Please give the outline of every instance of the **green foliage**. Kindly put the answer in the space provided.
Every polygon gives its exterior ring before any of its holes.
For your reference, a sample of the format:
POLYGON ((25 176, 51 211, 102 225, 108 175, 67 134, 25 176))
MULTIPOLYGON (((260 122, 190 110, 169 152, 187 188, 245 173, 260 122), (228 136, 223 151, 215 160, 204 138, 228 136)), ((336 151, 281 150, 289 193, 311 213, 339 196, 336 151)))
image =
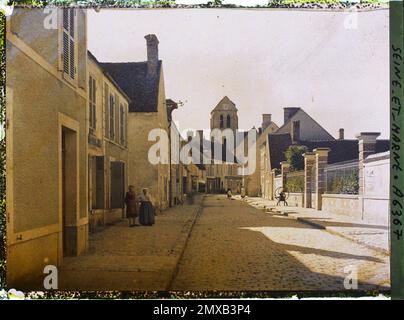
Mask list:
POLYGON ((0 139, 0 288, 5 288, 6 248, 6 217, 5 194, 6 187, 5 174, 5 165, 6 157, 4 128, 5 128, 5 89, 5 51, 4 47, 5 23, 5 18, 2 12, 0 15, 0 60, 1 58, 0 67, 0 106, 0 132, 1 130, 0 139))
POLYGON ((303 146, 292 145, 294 146, 289 146, 289 147, 285 152, 285 156, 287 161, 290 166, 290 170, 292 171, 303 170, 304 168, 304 159, 303 154, 307 151, 307 147, 303 146))
POLYGON ((331 183, 330 189, 329 191, 334 194, 358 194, 359 188, 359 181, 358 174, 357 172, 353 172, 348 175, 341 176, 337 177, 334 178, 331 183))
POLYGON ((304 191, 304 176, 291 176, 293 177, 289 177, 286 182, 286 188, 289 192, 296 193, 300 193, 304 191))

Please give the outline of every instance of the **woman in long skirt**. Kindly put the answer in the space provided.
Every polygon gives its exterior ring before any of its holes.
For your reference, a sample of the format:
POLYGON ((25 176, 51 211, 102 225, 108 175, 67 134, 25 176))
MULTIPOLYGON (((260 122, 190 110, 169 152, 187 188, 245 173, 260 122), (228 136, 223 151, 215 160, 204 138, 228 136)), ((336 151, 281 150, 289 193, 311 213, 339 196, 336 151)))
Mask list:
POLYGON ((124 201, 126 205, 126 216, 129 222, 129 226, 131 227, 136 226, 135 221, 135 220, 138 215, 138 205, 136 195, 134 190, 134 186, 130 185, 129 187, 129 191, 126 193, 124 201))
POLYGON ((151 197, 148 191, 146 188, 142 190, 142 193, 140 197, 140 208, 139 221, 142 225, 151 226, 155 223, 155 213, 151 197))

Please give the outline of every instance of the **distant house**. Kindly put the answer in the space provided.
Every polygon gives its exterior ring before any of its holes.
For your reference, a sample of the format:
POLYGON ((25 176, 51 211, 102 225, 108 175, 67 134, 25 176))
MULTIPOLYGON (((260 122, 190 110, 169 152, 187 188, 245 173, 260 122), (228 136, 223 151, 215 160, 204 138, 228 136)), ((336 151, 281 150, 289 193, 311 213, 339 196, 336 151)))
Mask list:
POLYGON ((168 207, 170 202, 169 192, 170 180, 170 164, 164 164, 153 165, 148 158, 148 153, 150 148, 155 142, 148 140, 149 132, 153 129, 162 129, 168 132, 169 124, 168 116, 167 112, 162 61, 158 57, 158 47, 159 41, 155 35, 147 35, 145 38, 147 42, 147 61, 143 62, 117 62, 101 63, 101 65, 130 99, 129 108, 127 135, 128 133, 129 169, 128 183, 134 185, 138 194, 144 188, 148 188, 155 199, 159 208, 164 209, 168 207))
MULTIPOLYGON (((359 156, 359 148, 358 139, 344 139, 344 130, 340 128, 338 140, 329 133, 309 115, 302 108, 284 108, 284 124, 277 130, 271 133, 262 133, 259 139, 261 151, 259 156, 259 160, 261 171, 261 192, 263 197, 268 198, 273 198, 273 186, 271 186, 271 172, 278 173, 281 167, 281 162, 286 160, 285 153, 288 148, 293 145, 305 146, 309 152, 317 148, 331 148, 328 157, 328 163, 331 164, 351 160, 357 160, 359 156)), ((376 152, 383 152, 389 150, 389 140, 377 140, 376 147, 376 152)))
POLYGON ((302 140, 305 141, 330 141, 336 139, 329 133, 308 114, 302 109, 297 107, 285 107, 284 110, 284 124, 275 132, 278 134, 290 134, 292 141, 302 140))

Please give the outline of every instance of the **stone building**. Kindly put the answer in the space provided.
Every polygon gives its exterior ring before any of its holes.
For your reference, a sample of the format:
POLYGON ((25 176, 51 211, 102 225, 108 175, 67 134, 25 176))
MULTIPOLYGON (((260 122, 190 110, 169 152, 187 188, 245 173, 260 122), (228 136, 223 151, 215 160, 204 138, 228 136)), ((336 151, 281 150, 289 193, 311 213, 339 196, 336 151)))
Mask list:
POLYGON ((248 195, 252 196, 256 196, 260 195, 266 197, 271 192, 269 182, 268 184, 270 171, 268 167, 268 147, 267 138, 269 134, 276 132, 279 128, 272 120, 272 114, 262 114, 262 124, 259 130, 259 135, 257 140, 256 149, 257 154, 256 157, 257 160, 256 165, 256 171, 250 176, 251 184, 250 191, 248 195))
POLYGON ((211 154, 212 162, 206 165, 206 193, 216 193, 225 192, 225 190, 230 189, 234 192, 241 192, 242 177, 237 174, 237 165, 235 157, 236 137, 239 134, 237 109, 235 103, 225 96, 219 102, 212 110, 210 123, 211 135, 213 130, 219 130, 223 135, 218 139, 221 141, 217 141, 211 137, 211 140, 204 143, 211 143, 211 154), (217 145, 220 151, 218 153, 216 147, 217 145), (230 136, 225 135, 227 130, 227 132, 230 136))
POLYGON ((128 163, 128 148, 127 125, 129 98, 118 86, 112 78, 102 67, 94 56, 88 51, 88 122, 89 126, 88 141, 88 201, 90 216, 90 228, 110 223, 122 219, 124 215, 123 208, 123 198, 128 185, 127 177, 129 172, 128 163))
POLYGON ((186 193, 184 189, 183 178, 185 174, 186 177, 186 167, 179 159, 181 149, 183 140, 177 127, 175 123, 172 118, 172 112, 178 108, 178 103, 170 99, 166 100, 167 113, 169 124, 170 155, 170 178, 169 201, 169 205, 173 206, 183 202, 184 200, 184 194, 186 193))
POLYGON ((88 238, 87 169, 87 155, 88 137, 86 17, 85 9, 53 9, 49 12, 42 9, 22 8, 15 8, 12 16, 7 19, 6 27, 7 119, 6 133, 7 157, 7 283, 10 287, 27 288, 42 288, 43 271, 46 265, 60 265, 65 256, 78 255, 87 248, 88 238), (51 14, 54 19, 52 26, 44 23, 51 14))
POLYGON ((170 163, 153 165, 149 160, 148 154, 155 141, 149 141, 148 137, 151 130, 156 129, 161 129, 168 133, 169 125, 166 102, 162 61, 158 58, 158 47, 159 41, 155 35, 148 35, 145 37, 147 44, 147 61, 143 62, 115 62, 101 63, 101 65, 129 98, 129 108, 127 130, 128 139, 127 141, 129 164, 128 184, 134 185, 137 193, 141 192, 141 188, 148 188, 156 202, 157 207, 164 209, 168 207, 170 202, 169 190, 170 186, 170 163))

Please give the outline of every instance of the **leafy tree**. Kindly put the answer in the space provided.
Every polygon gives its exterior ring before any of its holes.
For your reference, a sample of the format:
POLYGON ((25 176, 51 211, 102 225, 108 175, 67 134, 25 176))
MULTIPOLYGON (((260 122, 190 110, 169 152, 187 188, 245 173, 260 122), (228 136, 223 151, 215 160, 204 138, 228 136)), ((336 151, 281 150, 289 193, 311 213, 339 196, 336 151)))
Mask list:
POLYGON ((286 159, 287 163, 291 166, 291 171, 296 171, 305 169, 304 168, 304 159, 303 154, 307 151, 307 147, 303 146, 293 145, 288 147, 288 149, 284 152, 286 159))

